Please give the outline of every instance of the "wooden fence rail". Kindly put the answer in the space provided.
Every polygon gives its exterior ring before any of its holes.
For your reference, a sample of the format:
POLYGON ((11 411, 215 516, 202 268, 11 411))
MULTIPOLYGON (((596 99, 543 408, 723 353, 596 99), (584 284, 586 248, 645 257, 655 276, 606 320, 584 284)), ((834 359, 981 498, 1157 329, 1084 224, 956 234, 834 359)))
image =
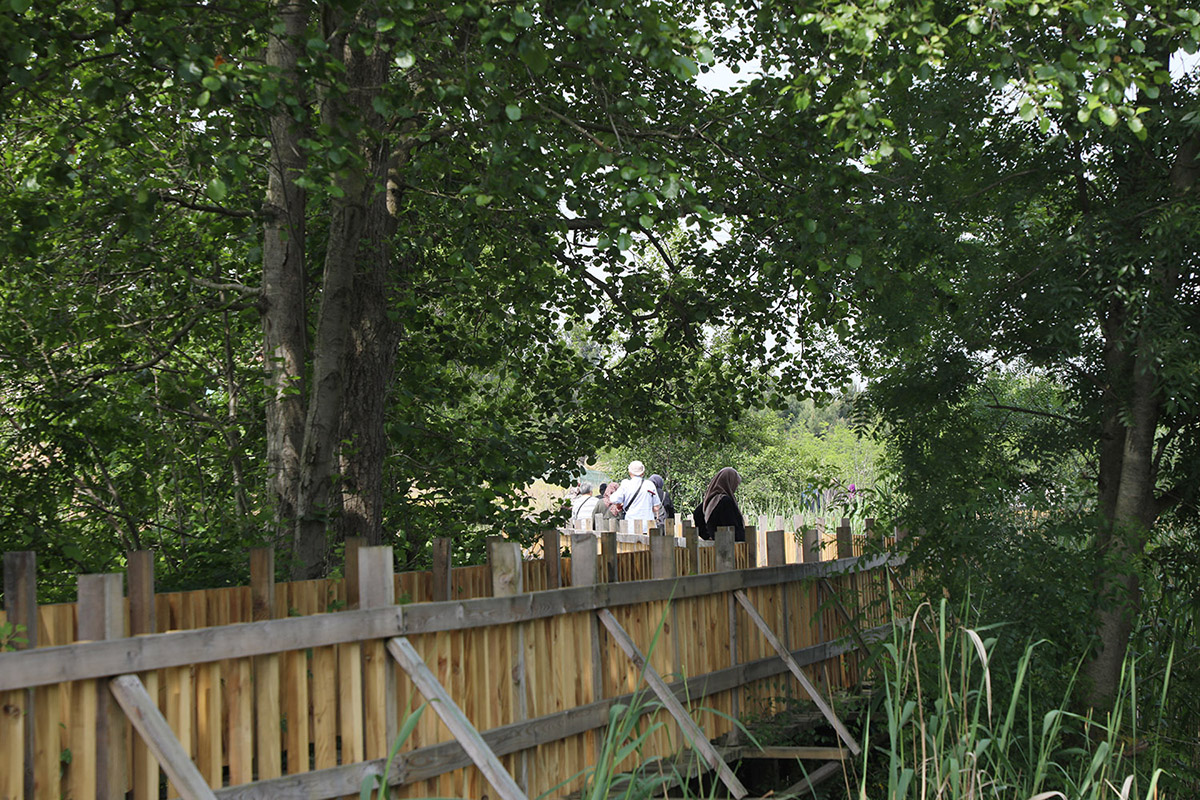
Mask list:
MULTIPOLYGON (((129 598, 122 597, 121 576, 81 576, 80 609, 30 606, 31 558, 20 553, 5 556, 5 598, 9 620, 31 626, 25 650, 0 654, 0 799, 112 797, 328 798, 356 796, 363 781, 381 775, 395 733, 426 697, 436 702, 413 726, 388 777, 399 797, 537 796, 595 764, 610 709, 644 687, 649 675, 661 676, 660 700, 648 720, 663 723, 648 743, 650 754, 672 755, 696 739, 692 726, 708 741, 730 730, 729 715, 770 709, 781 698, 815 693, 819 700, 857 680, 857 637, 886 630, 887 556, 854 560, 849 541, 835 562, 786 563, 786 538, 780 530, 761 536, 768 566, 759 568, 754 544, 733 545, 731 533, 723 530, 714 548, 651 534, 644 550, 617 553, 615 533, 573 537, 569 558, 560 558, 558 533, 546 537, 547 558, 523 562, 512 544, 495 543, 491 565, 443 571, 437 593, 452 598, 433 602, 435 574, 393 576, 390 548, 353 547, 346 580, 274 585, 270 551, 254 553, 254 587, 156 596, 144 558, 130 559, 129 598), (818 600, 821 591, 834 591, 853 621, 818 600), (422 601, 395 604, 398 593, 422 601)), ((563 794, 580 787, 578 778, 559 788, 563 794)))

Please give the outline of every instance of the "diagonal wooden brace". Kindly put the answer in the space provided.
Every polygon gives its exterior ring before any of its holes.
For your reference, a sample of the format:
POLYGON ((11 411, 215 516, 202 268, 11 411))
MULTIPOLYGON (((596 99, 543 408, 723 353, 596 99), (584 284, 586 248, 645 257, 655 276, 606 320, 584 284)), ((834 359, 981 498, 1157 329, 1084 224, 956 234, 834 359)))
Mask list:
POLYGON ((861 748, 828 704, 808 679, 794 659, 755 608, 744 591, 739 589, 734 592, 734 596, 782 659, 838 735, 854 755, 861 753, 861 748))
POLYGON ((172 783, 178 790, 183 800, 216 800, 216 796, 176 737, 154 700, 149 695, 139 677, 133 673, 112 678, 109 685, 111 692, 144 742, 172 783))
POLYGON ((689 743, 718 775, 734 797, 740 800, 748 795, 748 791, 740 782, 708 739, 657 672, 649 663, 628 634, 608 609, 601 609, 595 612, 614 639, 634 664, 642 671, 646 681, 667 710, 679 725, 689 743))
POLYGON ((416 651, 406 637, 394 637, 387 642, 387 650, 406 672, 465 751, 491 784, 501 800, 527 800, 526 795, 505 768, 474 726, 466 717, 416 651))

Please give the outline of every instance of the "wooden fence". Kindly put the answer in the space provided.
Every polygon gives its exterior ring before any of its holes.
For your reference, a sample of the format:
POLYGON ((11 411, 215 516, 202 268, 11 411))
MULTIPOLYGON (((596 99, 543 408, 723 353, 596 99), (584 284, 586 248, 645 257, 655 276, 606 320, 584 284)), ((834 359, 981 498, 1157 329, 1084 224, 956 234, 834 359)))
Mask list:
POLYGON ((573 537, 570 558, 559 558, 559 534, 547 535, 548 558, 525 562, 511 543, 495 542, 489 565, 451 570, 443 556, 433 572, 392 575, 390 548, 350 547, 345 579, 275 585, 270 550, 252 552, 252 587, 154 595, 150 554, 131 554, 128 574, 79 576, 79 603, 39 607, 33 601, 32 554, 5 555, 6 618, 30 624, 24 651, 0 653, 0 799, 117 797, 328 798, 356 796, 364 779, 383 773, 389 745, 403 720, 427 698, 438 697, 403 742, 388 777, 399 797, 532 797, 578 790, 578 775, 596 761, 610 709, 637 690, 658 684, 663 705, 647 719, 663 722, 645 753, 667 756, 730 731, 730 717, 769 711, 781 697, 829 694, 856 681, 861 636, 888 624, 882 604, 889 572, 887 556, 855 560, 850 536, 842 538, 841 560, 789 564, 782 530, 736 545, 723 530, 715 547, 700 547, 694 539, 650 535, 641 551, 619 552, 616 532, 573 537), (689 715, 667 708, 677 698, 689 715))

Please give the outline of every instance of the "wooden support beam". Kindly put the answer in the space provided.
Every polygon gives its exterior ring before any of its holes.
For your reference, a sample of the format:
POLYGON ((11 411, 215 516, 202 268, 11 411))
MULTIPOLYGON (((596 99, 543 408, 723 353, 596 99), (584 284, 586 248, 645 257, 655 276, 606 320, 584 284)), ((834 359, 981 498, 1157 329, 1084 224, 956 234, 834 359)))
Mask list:
POLYGON ((808 679, 792 657, 790 653, 759 614, 743 590, 736 590, 733 595, 786 664, 821 712, 853 754, 857 755, 861 752, 861 748, 828 704, 808 679))
POLYGON ((360 589, 359 566, 358 553, 360 548, 367 546, 367 537, 347 537, 345 542, 344 557, 345 599, 347 609, 359 609, 360 589))
POLYGON ((641 671, 646 681, 663 705, 676 721, 689 745, 698 752, 705 761, 718 775, 733 796, 738 799, 746 797, 748 792, 731 770, 671 690, 658 674, 610 611, 602 609, 596 613, 609 633, 630 659, 641 671))
POLYGON ((692 575, 696 575, 700 573, 699 555, 699 539, 697 530, 692 520, 686 518, 683 523, 683 531, 687 552, 687 574, 692 575))
POLYGON ((821 541, 823 529, 823 524, 819 520, 817 527, 803 527, 802 534, 803 551, 802 555, 803 563, 816 563, 822 561, 822 545, 821 541))
POLYGON ((432 602, 448 601, 453 599, 452 586, 452 544, 453 540, 449 537, 438 537, 433 539, 431 580, 432 586, 432 602))
MULTIPOLYGON (((130 634, 135 636, 157 633, 154 573, 155 564, 153 551, 129 551, 127 555, 126 576, 130 634)), ((132 773, 131 778, 134 800, 157 800, 159 789, 159 766, 151 750, 136 736, 130 741, 132 773)), ((234 730, 231 725, 231 732, 234 737, 245 734, 244 747, 237 747, 238 742, 231 743, 230 754, 233 761, 250 747, 251 738, 248 730, 234 730)), ((142 678, 145 690, 155 698, 158 693, 158 672, 148 672, 142 678)), ((246 714, 247 726, 250 715, 246 714)))
MULTIPOLYGON (((14 632, 16 650, 36 649, 38 640, 38 617, 36 595, 36 554, 32 551, 17 551, 4 553, 3 574, 4 604, 7 622, 24 630, 14 632)), ((0 731, 4 732, 5 747, 21 748, 23 768, 0 777, 0 796, 32 800, 35 796, 36 778, 34 769, 36 756, 37 711, 35 707, 35 694, 33 688, 12 693, 19 696, 22 707, 18 717, 5 716, 0 722, 0 731)), ((10 705, 0 701, 0 706, 10 705)))
POLYGON ((854 557, 852 531, 849 518, 842 518, 840 523, 836 530, 836 537, 837 557, 840 559, 854 557))
POLYGON ((618 563, 618 533, 616 529, 619 520, 609 519, 611 530, 600 534, 601 548, 601 561, 603 566, 601 572, 604 582, 612 584, 618 581, 617 567, 618 563))
POLYGON ((721 748, 718 750, 727 761, 772 759, 777 760, 796 759, 803 760, 838 761, 851 759, 851 754, 848 749, 840 747, 800 746, 772 746, 758 747, 751 745, 740 745, 742 746, 721 748))
POLYGON ((116 677, 109 682, 109 690, 137 732, 183 800, 216 800, 216 796, 179 742, 157 705, 151 698, 138 676, 130 674, 116 677))
MULTIPOLYGON (((102 680, 88 694, 93 696, 82 701, 95 703, 94 716, 95 743, 94 752, 83 752, 84 759, 94 759, 95 793, 97 800, 124 798, 126 781, 126 756, 123 717, 110 694, 103 689, 106 682, 102 680)), ((82 575, 78 576, 78 636, 80 640, 103 640, 123 638, 125 632, 123 578, 121 573, 82 575)))
POLYGON ((548 530, 543 533, 543 558, 546 570, 546 589, 557 589, 562 587, 561 550, 559 534, 557 530, 548 530))
MULTIPOLYGON (((362 642, 363 667, 364 727, 364 747, 368 758, 386 757, 398 733, 398 707, 395 669, 386 656, 384 643, 376 640, 362 642)), ((393 549, 389 546, 363 547, 359 551, 360 603, 363 609, 390 608, 395 606, 395 590, 393 549)))
MULTIPOLYGON (((281 727, 282 721, 281 686, 282 668, 281 657, 277 652, 255 657, 253 663, 253 696, 255 727, 255 751, 254 756, 257 778, 262 779, 279 778, 282 774, 282 760, 283 744, 281 727)), ((250 549, 251 608, 252 618, 257 623, 275 618, 275 552, 273 546, 250 549)), ((357 579, 355 579, 354 594, 347 597, 349 603, 357 603, 357 579)))
POLYGON ((418 654, 409 641, 403 637, 396 637, 388 641, 387 648, 392 657, 400 664, 426 699, 489 782, 502 800, 527 800, 525 794, 485 742, 479 732, 463 713, 418 654))
MULTIPOLYGON (((511 596, 520 594, 524 591, 521 547, 517 542, 489 540, 489 561, 492 566, 493 596, 511 596)), ((527 623, 514 623, 509 632, 509 662, 513 667, 507 672, 511 681, 508 688, 511 693, 514 722, 524 722, 529 718, 528 705, 527 668, 525 649, 525 638, 527 623)), ((522 794, 528 794, 529 763, 527 753, 521 751, 516 758, 517 773, 516 780, 522 794)))
POLYGON ((658 535, 653 532, 657 529, 651 529, 652 534, 650 538, 651 574, 652 579, 663 579, 676 577, 675 542, 674 536, 658 535))

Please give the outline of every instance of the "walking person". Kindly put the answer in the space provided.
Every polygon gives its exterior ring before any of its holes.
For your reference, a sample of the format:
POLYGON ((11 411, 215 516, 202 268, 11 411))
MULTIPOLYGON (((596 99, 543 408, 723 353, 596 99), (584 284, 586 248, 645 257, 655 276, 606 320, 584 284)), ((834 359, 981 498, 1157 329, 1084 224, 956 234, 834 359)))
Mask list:
POLYGON ((656 515, 656 519, 660 528, 664 526, 666 519, 674 519, 675 511, 672 498, 669 492, 665 489, 664 478, 660 475, 656 474, 652 474, 649 479, 655 486, 659 500, 660 505, 658 513, 656 515))
POLYGON ((733 527, 735 535, 735 541, 742 542, 746 540, 743 516, 733 495, 743 479, 733 467, 725 467, 718 471, 710 481, 700 503, 693 512, 693 520, 700 538, 712 540, 718 527, 733 527))
POLYGON ((618 506, 624 511, 624 520, 654 521, 660 504, 655 485, 645 477, 645 468, 641 461, 635 460, 628 465, 629 478, 622 482, 611 498, 611 504, 618 506))
POLYGON ((578 486, 578 495, 572 499, 571 527, 578 530, 585 527, 584 520, 590 521, 597 508, 599 499, 592 494, 592 483, 583 480, 578 486))

